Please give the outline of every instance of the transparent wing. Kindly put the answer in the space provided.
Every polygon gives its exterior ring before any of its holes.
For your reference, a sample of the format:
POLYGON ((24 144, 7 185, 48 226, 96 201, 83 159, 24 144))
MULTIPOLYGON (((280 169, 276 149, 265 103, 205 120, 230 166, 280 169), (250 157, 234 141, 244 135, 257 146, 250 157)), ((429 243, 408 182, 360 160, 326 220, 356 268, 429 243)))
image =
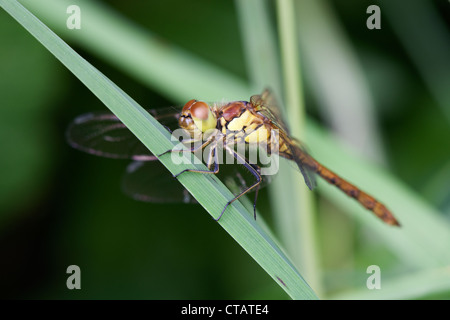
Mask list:
MULTIPOLYGON (((122 188, 123 192, 132 198, 139 201, 158 203, 198 203, 190 194, 164 167, 159 161, 134 161, 128 165, 122 180, 122 188)), ((241 165, 221 165, 218 176, 236 196, 238 194, 254 183, 254 177, 241 165)), ((260 186, 262 188, 271 182, 271 177, 263 176, 263 180, 260 186)), ((200 173, 183 173, 186 174, 202 174, 200 173)))
POLYGON ((291 151, 294 155, 292 159, 294 161, 304 178, 305 183, 310 190, 313 190, 316 186, 316 173, 309 169, 301 159, 308 157, 310 157, 308 153, 298 144, 296 143, 290 146, 291 151))
POLYGON ((288 126, 284 123, 283 118, 283 114, 279 106, 279 104, 273 92, 269 89, 265 89, 262 94, 258 95, 254 95, 249 99, 254 108, 256 112, 258 112, 270 120, 277 128, 283 130, 289 136, 289 131, 288 126))
MULTIPOLYGON (((129 159, 145 161, 151 161, 157 159, 133 134, 114 114, 107 112, 91 112, 77 117, 69 126, 66 133, 66 137, 70 146, 87 153, 99 156, 118 159, 129 159)), ((146 110, 151 114, 159 121, 168 128, 172 130, 176 128, 178 123, 179 112, 172 108, 146 110)))
MULTIPOLYGON (((256 182, 255 178, 249 171, 245 166, 239 164, 229 165, 225 164, 220 166, 220 170, 218 174, 219 179, 232 191, 234 195, 238 195, 245 190, 250 186, 256 182)), ((265 187, 272 182, 273 176, 261 175, 262 180, 259 186, 259 190, 260 189, 265 187)), ((254 192, 256 189, 249 192, 250 193, 254 192)))
POLYGON ((134 161, 128 165, 128 166, 122 180, 122 188, 124 193, 136 200, 147 202, 160 203, 198 203, 190 194, 167 170, 159 161, 134 161))

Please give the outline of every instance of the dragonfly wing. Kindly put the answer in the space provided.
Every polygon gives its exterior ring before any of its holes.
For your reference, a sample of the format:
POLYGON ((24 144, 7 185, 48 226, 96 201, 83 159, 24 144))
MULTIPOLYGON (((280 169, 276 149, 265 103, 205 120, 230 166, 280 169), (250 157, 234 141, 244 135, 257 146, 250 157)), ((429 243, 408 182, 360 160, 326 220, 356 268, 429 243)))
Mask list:
POLYGON ((288 127, 283 120, 283 114, 278 102, 273 92, 269 89, 265 89, 262 94, 258 95, 253 95, 250 99, 251 103, 257 112, 258 112, 267 118, 277 127, 283 131, 289 136, 289 131, 288 127))
MULTIPOLYGON (((90 154, 104 157, 120 159, 130 159, 146 161, 156 160, 156 158, 134 135, 114 114, 106 112, 91 112, 77 117, 69 126, 66 133, 67 140, 72 147, 90 154)), ((175 129, 177 125, 179 113, 172 108, 157 110, 146 110, 150 113, 159 121, 168 128, 175 129)))
POLYGON ((313 190, 316 186, 316 176, 315 172, 311 169, 301 160, 304 158, 299 156, 299 152, 308 157, 310 157, 303 148, 302 149, 299 145, 295 144, 295 145, 290 146, 291 151, 294 155, 293 159, 291 159, 295 162, 296 166, 296 170, 297 168, 301 173, 304 179, 305 183, 310 190, 313 190))
MULTIPOLYGON (((218 174, 219 179, 232 191, 235 196, 239 194, 255 183, 256 179, 247 168, 243 165, 238 164, 230 165, 225 164, 220 166, 220 170, 218 174)), ((262 180, 259 186, 259 189, 263 188, 272 182, 273 176, 265 175, 261 175, 262 180)), ((253 192, 254 190, 250 191, 253 192)))
POLYGON ((289 146, 290 152, 285 156, 296 163, 296 166, 303 176, 306 184, 311 191, 316 186, 315 173, 307 167, 307 165, 302 161, 303 157, 299 157, 302 155, 309 157, 308 153, 304 149, 299 141, 290 137, 288 126, 284 122, 281 110, 273 93, 269 89, 265 89, 262 94, 252 96, 250 100, 251 103, 257 112, 269 119, 275 128, 279 130, 279 139, 282 139, 289 146))
POLYGON ((159 161, 134 161, 129 164, 122 180, 122 188, 124 193, 136 200, 155 203, 198 203, 190 194, 164 167, 159 161))
MULTIPOLYGON (((164 167, 159 161, 132 161, 128 166, 122 180, 122 188, 124 193, 136 200, 155 203, 198 203, 190 194, 164 167)), ((242 165, 232 165, 222 164, 218 176, 232 192, 236 195, 251 186, 255 181, 254 176, 242 165)), ((261 189, 271 182, 272 176, 262 176, 261 189)))

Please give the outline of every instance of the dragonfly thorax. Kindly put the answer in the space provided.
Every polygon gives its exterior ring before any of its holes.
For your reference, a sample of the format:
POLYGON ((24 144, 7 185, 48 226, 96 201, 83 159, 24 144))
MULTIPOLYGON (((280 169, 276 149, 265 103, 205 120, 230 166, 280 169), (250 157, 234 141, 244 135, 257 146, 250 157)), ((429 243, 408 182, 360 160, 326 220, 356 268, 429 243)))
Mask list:
POLYGON ((270 130, 267 130, 267 126, 262 117, 250 111, 248 102, 242 101, 236 101, 222 107, 219 113, 219 118, 220 128, 223 134, 233 134, 238 138, 240 138, 243 142, 253 144, 262 142, 264 143, 270 140, 270 130))

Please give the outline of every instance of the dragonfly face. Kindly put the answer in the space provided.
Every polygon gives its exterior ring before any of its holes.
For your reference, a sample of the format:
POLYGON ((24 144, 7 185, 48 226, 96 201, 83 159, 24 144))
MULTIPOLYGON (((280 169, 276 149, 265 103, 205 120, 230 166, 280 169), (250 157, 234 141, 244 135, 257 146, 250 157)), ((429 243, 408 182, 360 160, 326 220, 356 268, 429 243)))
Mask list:
POLYGON ((179 120, 179 126, 190 134, 192 138, 200 138, 202 134, 207 132, 216 128, 217 123, 217 119, 216 114, 214 111, 207 103, 193 99, 186 103, 182 110, 179 120))
MULTIPOLYGON (((170 130, 180 128, 188 132, 191 138, 187 143, 202 142, 199 146, 192 145, 188 150, 194 152, 208 148, 208 157, 204 161, 209 170, 203 171, 187 169, 181 172, 219 173, 218 149, 220 142, 222 148, 234 157, 240 163, 233 168, 242 168, 253 177, 253 182, 249 182, 242 178, 243 173, 233 169, 225 178, 241 188, 239 193, 226 204, 218 219, 232 202, 250 191, 255 191, 254 209, 259 188, 268 180, 262 173, 260 165, 234 150, 235 144, 254 145, 262 145, 268 154, 280 156, 295 162, 303 176, 306 184, 310 189, 314 189, 314 174, 319 176, 358 202, 388 224, 399 225, 392 213, 380 202, 322 165, 305 151, 297 140, 291 137, 287 128, 281 118, 281 113, 270 91, 266 90, 260 95, 251 96, 250 101, 236 101, 221 105, 211 104, 193 99, 186 103, 179 113, 170 108, 162 111, 148 110, 152 115, 170 130)), ((162 170, 154 165, 159 163, 156 156, 152 155, 125 126, 113 115, 106 113, 92 113, 76 118, 69 127, 67 133, 68 141, 73 147, 88 153, 109 158, 127 158, 137 161, 130 165, 124 180, 124 191, 136 199, 154 202, 194 202, 189 194, 174 180, 167 185, 174 185, 166 193, 157 182, 163 178, 154 179, 156 172, 162 170), (172 190, 180 189, 179 196, 172 190)), ((169 150, 168 152, 180 152, 183 150, 169 150)), ((171 175, 165 175, 170 179, 171 175)))

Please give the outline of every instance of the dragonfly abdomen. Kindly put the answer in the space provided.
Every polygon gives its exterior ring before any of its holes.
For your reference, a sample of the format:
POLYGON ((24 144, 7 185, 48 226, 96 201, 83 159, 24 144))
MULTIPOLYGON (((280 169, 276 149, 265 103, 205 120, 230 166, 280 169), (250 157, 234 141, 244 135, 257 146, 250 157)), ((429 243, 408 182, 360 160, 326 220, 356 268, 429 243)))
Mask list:
POLYGON ((378 217, 388 224, 393 225, 399 225, 398 221, 395 218, 389 210, 381 203, 373 197, 369 195, 344 179, 340 177, 330 170, 322 165, 318 163, 317 169, 316 173, 328 182, 336 186, 350 197, 354 198, 356 200, 363 206, 367 209, 371 211, 378 217))
POLYGON ((400 225, 391 212, 382 203, 339 176, 329 169, 318 162, 309 155, 303 152, 298 148, 294 148, 297 157, 307 169, 316 173, 330 184, 334 185, 350 197, 352 197, 368 210, 372 211, 375 215, 388 224, 393 225, 400 225))

